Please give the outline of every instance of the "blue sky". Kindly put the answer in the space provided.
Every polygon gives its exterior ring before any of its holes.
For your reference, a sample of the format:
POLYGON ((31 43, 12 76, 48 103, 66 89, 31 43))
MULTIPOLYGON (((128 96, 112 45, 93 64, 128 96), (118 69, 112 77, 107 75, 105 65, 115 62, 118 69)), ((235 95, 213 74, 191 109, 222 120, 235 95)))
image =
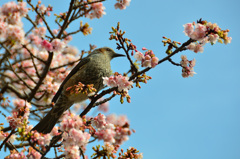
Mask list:
MULTIPOLYGON (((231 29, 229 34, 233 39, 230 45, 218 44, 213 46, 207 45, 203 53, 196 54, 190 51, 186 51, 173 57, 176 62, 180 61, 180 55, 184 54, 190 58, 196 58, 197 62, 195 68, 196 76, 186 79, 181 77, 181 68, 174 66, 167 62, 164 63, 147 73, 153 78, 146 84, 142 84, 142 89, 134 88, 129 91, 132 101, 131 103, 120 104, 118 96, 110 102, 110 112, 118 114, 126 114, 130 121, 131 127, 137 131, 123 146, 124 150, 130 146, 137 148, 143 153, 144 158, 149 159, 228 159, 240 159, 240 118, 239 114, 240 110, 240 69, 239 41, 240 33, 239 28, 240 2, 236 0, 231 0, 227 1, 221 0, 204 0, 200 1, 184 0, 180 1, 176 0, 168 1, 150 0, 152 1, 140 0, 133 0, 128 8, 122 11, 114 9, 115 0, 110 0, 104 3, 107 13, 103 18, 95 20, 81 19, 85 22, 88 22, 93 29, 92 35, 84 37, 80 34, 74 35, 71 44, 79 48, 79 50, 88 49, 89 43, 94 44, 99 47, 108 46, 116 49, 115 41, 109 41, 109 32, 112 26, 115 26, 119 20, 121 28, 126 31, 126 37, 130 38, 138 48, 145 47, 152 50, 160 59, 166 56, 164 53, 165 49, 162 44, 162 36, 168 37, 175 41, 184 42, 188 39, 183 32, 183 24, 195 21, 200 18, 217 24, 223 29, 231 29)), ((124 58, 111 61, 113 71, 122 73, 127 71, 129 67, 128 61, 124 58)), ((56 13, 63 12, 63 8, 67 8, 68 1, 59 0, 60 4, 50 0, 46 4, 52 4, 56 13)), ((80 23, 76 23, 71 29, 77 28, 80 23)), ((7 0, 1 0, 0 5, 7 0)), ((88 146, 88 151, 92 148, 88 146)))

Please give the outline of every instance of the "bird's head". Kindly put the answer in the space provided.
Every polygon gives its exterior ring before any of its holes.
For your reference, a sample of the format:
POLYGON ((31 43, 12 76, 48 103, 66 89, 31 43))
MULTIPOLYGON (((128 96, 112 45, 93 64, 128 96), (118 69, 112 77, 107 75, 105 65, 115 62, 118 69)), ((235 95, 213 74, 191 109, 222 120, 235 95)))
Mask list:
POLYGON ((126 55, 119 54, 115 52, 112 48, 107 47, 103 47, 98 49, 99 52, 104 54, 110 58, 111 59, 115 58, 116 57, 122 57, 126 55))

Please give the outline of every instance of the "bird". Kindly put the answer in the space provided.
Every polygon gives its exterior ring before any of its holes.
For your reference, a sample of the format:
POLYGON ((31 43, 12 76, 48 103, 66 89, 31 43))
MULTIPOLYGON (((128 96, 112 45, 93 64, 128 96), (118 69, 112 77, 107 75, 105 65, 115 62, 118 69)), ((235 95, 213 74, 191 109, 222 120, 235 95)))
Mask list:
POLYGON ((103 47, 94 50, 86 57, 81 59, 79 63, 74 67, 61 84, 58 90, 52 100, 53 103, 55 103, 51 110, 48 113, 32 130, 36 130, 37 132, 45 134, 50 133, 53 128, 60 118, 65 111, 71 107, 74 103, 78 103, 88 99, 88 95, 84 94, 85 93, 72 94, 68 91, 66 89, 72 86, 76 85, 80 82, 85 85, 89 84, 93 84, 93 86, 96 90, 96 92, 100 91, 104 86, 103 81, 103 77, 109 77, 111 74, 111 68, 110 61, 114 58, 124 56, 124 55, 116 53, 114 50, 108 47, 103 47))

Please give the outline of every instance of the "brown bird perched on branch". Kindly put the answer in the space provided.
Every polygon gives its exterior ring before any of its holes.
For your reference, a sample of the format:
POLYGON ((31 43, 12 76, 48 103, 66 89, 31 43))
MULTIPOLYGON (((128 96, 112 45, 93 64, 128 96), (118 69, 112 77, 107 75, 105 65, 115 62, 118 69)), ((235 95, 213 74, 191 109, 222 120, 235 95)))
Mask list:
POLYGON ((59 89, 55 95, 52 100, 55 104, 48 114, 31 130, 36 130, 40 133, 50 133, 53 128, 63 113, 75 103, 81 102, 87 99, 89 97, 83 93, 75 94, 71 94, 66 89, 72 86, 76 85, 80 82, 85 85, 89 84, 93 84, 93 86, 98 93, 103 87, 103 77, 109 77, 111 74, 111 67, 110 62, 113 58, 123 56, 125 55, 118 54, 112 49, 108 47, 104 47, 102 48, 96 49, 86 57, 81 60, 73 69, 68 75, 62 83, 59 88, 59 89))

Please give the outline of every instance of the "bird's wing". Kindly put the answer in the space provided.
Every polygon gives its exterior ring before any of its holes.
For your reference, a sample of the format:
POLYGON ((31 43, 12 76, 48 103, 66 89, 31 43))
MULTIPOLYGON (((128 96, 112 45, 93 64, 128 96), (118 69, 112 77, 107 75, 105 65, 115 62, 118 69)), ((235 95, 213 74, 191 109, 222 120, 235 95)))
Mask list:
POLYGON ((61 95, 64 84, 77 72, 80 68, 90 61, 90 58, 83 58, 72 70, 64 80, 60 86, 57 92, 54 97, 53 96, 52 102, 56 103, 56 102, 60 95, 61 95))

